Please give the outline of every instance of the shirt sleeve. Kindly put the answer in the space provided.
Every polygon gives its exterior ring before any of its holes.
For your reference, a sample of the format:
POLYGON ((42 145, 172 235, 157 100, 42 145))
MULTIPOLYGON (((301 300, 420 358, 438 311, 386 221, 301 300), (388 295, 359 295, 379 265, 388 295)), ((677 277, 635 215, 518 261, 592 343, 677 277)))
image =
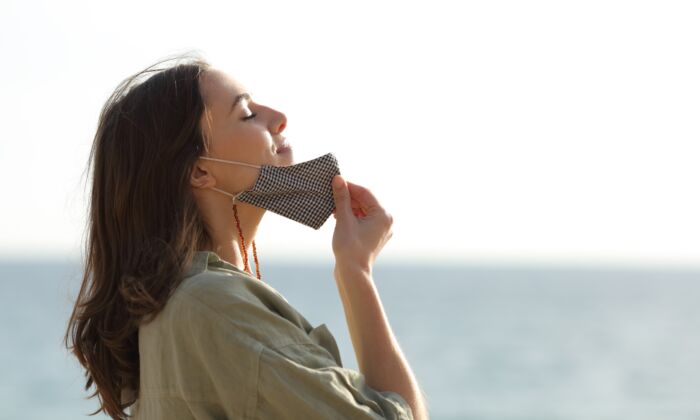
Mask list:
POLYGON ((413 419, 410 405, 396 392, 381 392, 368 387, 361 372, 343 368, 335 340, 324 324, 313 329, 301 315, 277 294, 257 281, 235 281, 212 274, 201 278, 180 295, 179 304, 172 308, 172 326, 176 331, 177 342, 167 346, 177 359, 172 364, 178 367, 174 388, 178 389, 188 403, 189 411, 199 410, 197 418, 225 418, 239 418, 267 420, 318 419, 413 419))
POLYGON ((359 372, 339 366, 323 347, 311 344, 293 344, 274 349, 266 348, 262 349, 259 356, 257 390, 257 407, 256 418, 265 419, 390 419, 413 420, 412 411, 405 399, 395 392, 374 390, 365 383, 364 375, 359 372))

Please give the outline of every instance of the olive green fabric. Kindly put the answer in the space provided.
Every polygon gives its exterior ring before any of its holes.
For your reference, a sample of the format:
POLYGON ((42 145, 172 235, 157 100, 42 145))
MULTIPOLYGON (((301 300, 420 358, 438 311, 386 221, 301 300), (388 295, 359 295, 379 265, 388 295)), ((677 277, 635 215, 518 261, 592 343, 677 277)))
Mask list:
MULTIPOLYGON (((398 393, 380 392, 367 386, 361 373, 343 367, 335 339, 324 323, 315 328, 274 288, 232 265, 211 251, 198 251, 190 270, 161 313, 151 322, 139 327, 140 388, 136 403, 129 408, 136 420, 226 419, 413 419, 410 407, 398 393)), ((126 402, 130 396, 126 389, 122 396, 126 402)))

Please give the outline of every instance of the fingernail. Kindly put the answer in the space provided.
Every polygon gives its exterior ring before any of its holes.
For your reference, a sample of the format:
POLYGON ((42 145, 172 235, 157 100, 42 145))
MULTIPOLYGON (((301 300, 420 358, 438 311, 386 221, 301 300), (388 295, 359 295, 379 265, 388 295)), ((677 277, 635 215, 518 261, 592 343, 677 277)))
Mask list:
POLYGON ((337 189, 342 187, 343 186, 343 182, 341 177, 340 175, 336 175, 333 179, 332 183, 333 187, 337 189))

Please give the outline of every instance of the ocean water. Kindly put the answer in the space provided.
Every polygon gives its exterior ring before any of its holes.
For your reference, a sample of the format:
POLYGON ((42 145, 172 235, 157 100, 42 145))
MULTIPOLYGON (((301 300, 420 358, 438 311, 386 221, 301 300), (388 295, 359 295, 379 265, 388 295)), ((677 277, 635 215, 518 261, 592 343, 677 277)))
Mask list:
MULTIPOLYGON (((374 277, 393 330, 426 395, 432 419, 515 420, 566 420, 700 420, 700 272, 663 270, 618 270, 587 268, 480 267, 398 266, 377 264, 374 277)), ((0 420, 81 419, 98 407, 96 399, 87 400, 84 377, 76 360, 63 348, 62 339, 71 306, 81 278, 78 264, 49 262, 41 263, 1 262, 0 267, 0 420)), ((344 366, 358 369, 330 265, 271 265, 262 267, 263 279, 278 290, 315 326, 325 322, 338 341, 344 366)), ((102 413, 91 418, 107 419, 102 413)))

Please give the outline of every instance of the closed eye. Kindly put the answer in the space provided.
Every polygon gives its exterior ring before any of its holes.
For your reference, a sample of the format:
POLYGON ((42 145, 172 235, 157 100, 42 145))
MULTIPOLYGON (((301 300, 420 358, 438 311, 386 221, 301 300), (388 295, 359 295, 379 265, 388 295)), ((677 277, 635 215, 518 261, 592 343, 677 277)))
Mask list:
POLYGON ((247 116, 242 119, 244 121, 251 119, 253 119, 257 114, 255 113, 253 113, 249 116, 247 116))

